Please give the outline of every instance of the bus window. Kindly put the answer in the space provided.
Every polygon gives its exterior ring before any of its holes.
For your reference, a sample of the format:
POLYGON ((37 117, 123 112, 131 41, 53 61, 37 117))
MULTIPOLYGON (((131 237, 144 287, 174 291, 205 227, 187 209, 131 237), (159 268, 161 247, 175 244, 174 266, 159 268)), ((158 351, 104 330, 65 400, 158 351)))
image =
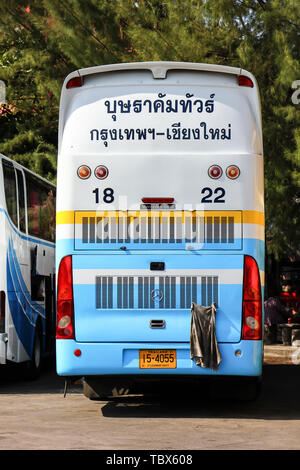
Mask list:
POLYGON ((16 169, 17 176, 18 192, 19 215, 19 228, 22 232, 26 232, 26 216, 25 209, 24 188, 24 184, 22 172, 18 169, 16 169))
POLYGON ((17 212, 17 199, 16 186, 15 171, 13 166, 3 161, 4 186, 5 192, 7 210, 10 217, 12 221, 16 226, 18 225, 17 212))
POLYGON ((32 174, 26 172, 27 203, 28 215, 28 230, 29 234, 40 237, 46 240, 54 241, 54 232, 55 212, 54 195, 53 190, 32 174))

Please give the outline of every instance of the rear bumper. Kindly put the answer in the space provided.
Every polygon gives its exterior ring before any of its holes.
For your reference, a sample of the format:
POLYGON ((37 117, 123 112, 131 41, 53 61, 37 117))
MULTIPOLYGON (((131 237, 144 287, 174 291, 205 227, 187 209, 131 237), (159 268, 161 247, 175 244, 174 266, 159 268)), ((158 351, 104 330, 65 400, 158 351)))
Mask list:
POLYGON ((262 372, 262 366, 263 346, 262 341, 241 341, 237 343, 219 343, 219 347, 222 358, 218 371, 198 366, 190 358, 189 343, 80 343, 73 340, 56 340, 56 363, 57 373, 62 376, 113 375, 179 375, 219 375, 260 376, 262 372), (177 349, 177 369, 139 369, 139 349, 177 349), (80 349, 81 353, 78 357, 74 355, 74 351, 80 349), (241 355, 236 355, 237 350, 241 351, 241 355))

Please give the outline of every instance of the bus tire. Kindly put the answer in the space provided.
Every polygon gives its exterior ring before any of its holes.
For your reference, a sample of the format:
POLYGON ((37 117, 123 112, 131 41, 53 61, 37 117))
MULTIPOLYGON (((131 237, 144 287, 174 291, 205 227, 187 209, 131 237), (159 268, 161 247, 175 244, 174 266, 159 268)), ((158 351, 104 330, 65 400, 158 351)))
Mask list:
POLYGON ((42 333, 41 326, 39 323, 36 327, 34 342, 33 348, 33 352, 31 360, 26 363, 25 368, 25 375, 26 379, 30 380, 34 380, 38 378, 41 372, 42 366, 42 333))

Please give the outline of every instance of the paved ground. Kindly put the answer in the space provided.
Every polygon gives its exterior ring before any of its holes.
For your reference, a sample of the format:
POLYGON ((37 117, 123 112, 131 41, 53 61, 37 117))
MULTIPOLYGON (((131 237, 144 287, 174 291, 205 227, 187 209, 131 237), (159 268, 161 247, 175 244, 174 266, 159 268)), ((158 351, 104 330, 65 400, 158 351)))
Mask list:
POLYGON ((264 345, 264 364, 287 364, 300 365, 300 347, 286 346, 281 345, 283 344, 276 344, 272 345, 264 345))
POLYGON ((171 450, 196 450, 265 449, 269 450, 286 449, 300 450, 300 348, 277 345, 265 346, 264 383, 262 394, 257 401, 249 403, 227 401, 209 400, 205 395, 192 398, 188 395, 183 397, 174 390, 165 400, 150 397, 137 396, 99 401, 91 401, 83 396, 80 382, 70 385, 66 398, 63 397, 64 379, 57 376, 53 368, 46 371, 36 382, 27 382, 16 379, 5 380, 2 375, 0 382, 0 450, 105 450, 110 455, 126 450, 159 449, 165 453, 171 450))

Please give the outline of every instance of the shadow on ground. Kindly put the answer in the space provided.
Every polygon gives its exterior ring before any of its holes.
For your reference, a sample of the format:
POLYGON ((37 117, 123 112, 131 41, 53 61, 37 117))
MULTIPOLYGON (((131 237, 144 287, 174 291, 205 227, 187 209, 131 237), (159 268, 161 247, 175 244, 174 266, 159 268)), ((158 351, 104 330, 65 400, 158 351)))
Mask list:
POLYGON ((206 387, 194 389, 180 390, 172 390, 162 395, 133 396, 113 398, 105 402, 99 402, 103 416, 113 418, 147 418, 163 417, 202 418, 231 418, 273 420, 300 420, 300 402, 299 398, 300 380, 300 367, 292 365, 271 365, 264 367, 263 382, 261 393, 255 401, 243 401, 243 397, 232 399, 232 395, 236 394, 236 390, 230 390, 230 385, 226 391, 221 387, 212 394, 206 387))
MULTIPOLYGON (((96 413, 100 411, 104 417, 115 418, 171 418, 169 417, 180 418, 212 417, 234 418, 300 420, 300 402, 299 398, 300 382, 300 365, 274 364, 265 364, 263 368, 263 381, 261 395, 254 401, 245 401, 231 398, 230 387, 226 390, 221 386, 212 393, 203 381, 198 387, 192 387, 184 384, 180 387, 176 384, 167 389, 162 393, 157 393, 157 389, 149 394, 111 398, 105 400, 93 401, 96 413)), ((18 395, 27 394, 56 394, 67 400, 72 394, 82 394, 82 382, 80 378, 69 382, 66 397, 64 397, 65 378, 57 375, 53 364, 49 364, 44 369, 40 377, 33 381, 23 380, 21 372, 18 368, 2 368, 0 380, 0 394, 18 395)), ((89 399, 82 395, 83 400, 89 399)), ((235 384, 234 391, 236 396, 235 384)))

